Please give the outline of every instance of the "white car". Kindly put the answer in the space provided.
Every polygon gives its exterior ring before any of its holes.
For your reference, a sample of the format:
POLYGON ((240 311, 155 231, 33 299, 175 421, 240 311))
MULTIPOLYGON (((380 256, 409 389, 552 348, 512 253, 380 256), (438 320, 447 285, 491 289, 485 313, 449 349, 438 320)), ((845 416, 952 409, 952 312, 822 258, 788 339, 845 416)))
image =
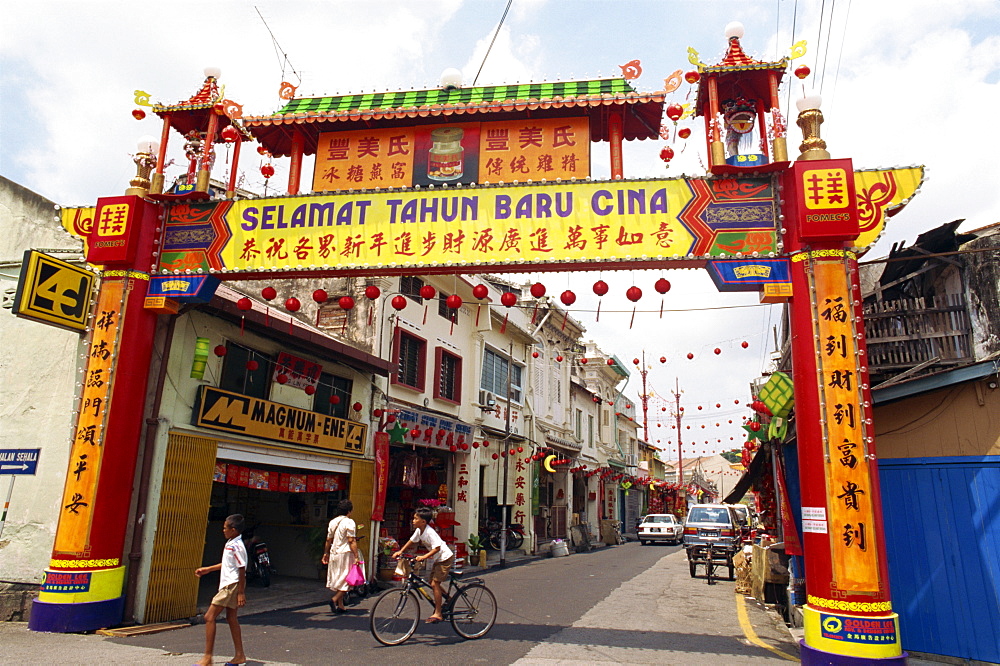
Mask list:
POLYGON ((650 514, 643 517, 638 529, 638 539, 641 545, 646 545, 647 543, 660 541, 672 544, 677 544, 681 542, 683 533, 683 527, 672 514, 650 514))

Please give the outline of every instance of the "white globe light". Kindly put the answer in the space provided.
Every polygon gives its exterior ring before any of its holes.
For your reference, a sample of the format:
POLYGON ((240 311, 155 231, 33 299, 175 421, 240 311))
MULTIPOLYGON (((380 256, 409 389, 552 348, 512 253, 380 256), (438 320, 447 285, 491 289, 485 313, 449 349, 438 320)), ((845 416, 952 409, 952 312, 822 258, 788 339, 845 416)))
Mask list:
POLYGON ((727 40, 733 37, 741 39, 744 35, 745 30, 743 24, 737 21, 734 21, 727 24, 725 28, 725 35, 727 40))
POLYGON ((808 95, 796 100, 796 107, 800 113, 810 109, 821 109, 822 97, 816 93, 812 95, 808 95))
POLYGON ((221 75, 221 69, 217 67, 206 67, 204 70, 204 75, 208 78, 210 77, 218 79, 221 75))
POLYGON ((155 137, 147 135, 140 138, 137 142, 138 153, 153 153, 158 151, 159 147, 159 143, 155 137))
POLYGON ((447 89, 460 88, 462 85, 462 75, 461 71, 455 68, 447 68, 442 73, 440 79, 440 84, 442 88, 447 89))

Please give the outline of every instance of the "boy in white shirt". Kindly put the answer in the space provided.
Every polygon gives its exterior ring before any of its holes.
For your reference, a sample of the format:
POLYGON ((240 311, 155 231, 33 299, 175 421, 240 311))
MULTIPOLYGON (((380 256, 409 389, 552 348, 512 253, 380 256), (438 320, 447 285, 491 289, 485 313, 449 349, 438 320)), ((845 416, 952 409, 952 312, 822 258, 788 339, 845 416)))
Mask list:
POLYGON ((435 608, 433 613, 425 622, 430 623, 436 623, 443 620, 442 608, 443 602, 443 584, 447 577, 448 572, 454 563, 454 553, 433 528, 428 525, 433 516, 433 512, 428 507, 422 507, 415 510, 412 522, 415 531, 406 544, 393 554, 393 558, 397 558, 413 545, 421 544, 428 549, 428 553, 415 557, 416 561, 430 561, 431 572, 430 583, 434 594, 435 608))
POLYGON ((216 617, 226 608, 226 619, 231 632, 236 655, 227 664, 245 664, 246 660, 242 642, 241 629, 237 617, 238 608, 243 607, 246 602, 245 594, 247 555, 241 535, 244 528, 244 517, 239 514, 232 514, 224 521, 223 534, 227 538, 221 563, 212 566, 196 568, 195 575, 199 577, 215 571, 221 571, 219 589, 204 617, 206 629, 206 648, 204 656, 198 663, 203 666, 209 666, 212 662, 216 630, 216 617))

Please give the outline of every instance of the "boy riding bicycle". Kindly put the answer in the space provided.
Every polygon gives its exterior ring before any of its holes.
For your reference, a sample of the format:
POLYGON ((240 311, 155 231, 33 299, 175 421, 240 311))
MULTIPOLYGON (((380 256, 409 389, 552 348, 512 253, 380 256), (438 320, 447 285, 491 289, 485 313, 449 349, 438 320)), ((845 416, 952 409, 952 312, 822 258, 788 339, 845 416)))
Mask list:
POLYGON ((422 545, 428 549, 428 553, 416 557, 415 561, 428 562, 431 569, 430 578, 430 584, 433 590, 435 609, 433 613, 425 622, 430 623, 436 623, 443 620, 442 606, 443 602, 443 585, 454 562, 454 553, 433 528, 428 525, 433 516, 431 509, 422 507, 415 510, 412 522, 414 529, 413 535, 409 539, 392 557, 396 560, 413 545, 422 545))

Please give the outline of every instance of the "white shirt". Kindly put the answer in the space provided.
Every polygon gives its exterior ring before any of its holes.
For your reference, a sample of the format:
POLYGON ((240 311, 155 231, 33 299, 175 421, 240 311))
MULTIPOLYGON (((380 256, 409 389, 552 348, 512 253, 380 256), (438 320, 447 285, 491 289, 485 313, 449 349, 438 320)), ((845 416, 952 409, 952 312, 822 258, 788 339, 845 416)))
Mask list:
POLYGON ((223 588, 239 581, 239 569, 247 567, 247 552, 241 536, 238 535, 226 542, 223 553, 219 589, 223 588))
POLYGON ((446 560, 453 557, 453 552, 435 530, 428 525, 422 530, 416 528, 409 540, 416 544, 423 544, 428 550, 432 550, 436 547, 439 548, 438 552, 427 561, 432 565, 440 561, 446 560))

